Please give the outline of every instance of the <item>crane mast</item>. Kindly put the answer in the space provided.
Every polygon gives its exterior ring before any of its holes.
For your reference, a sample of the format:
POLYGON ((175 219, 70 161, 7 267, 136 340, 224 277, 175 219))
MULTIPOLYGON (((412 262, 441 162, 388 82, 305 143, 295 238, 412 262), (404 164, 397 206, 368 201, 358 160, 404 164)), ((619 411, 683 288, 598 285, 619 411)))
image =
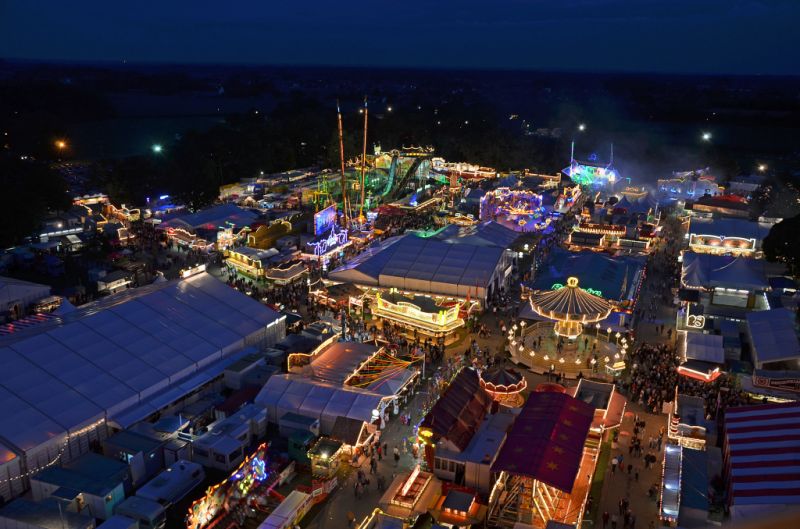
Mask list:
POLYGON ((363 144, 361 166, 361 175, 360 182, 361 190, 359 217, 359 221, 363 224, 364 220, 365 186, 365 179, 366 157, 367 142, 368 120, 368 105, 367 98, 365 95, 364 100, 364 116, 363 139, 363 144))
POLYGON ((341 186, 342 200, 343 222, 345 229, 349 228, 348 208, 347 199, 346 172, 345 174, 345 159, 343 141, 343 131, 342 116, 339 103, 337 99, 337 107, 338 129, 340 154, 341 170, 341 186))

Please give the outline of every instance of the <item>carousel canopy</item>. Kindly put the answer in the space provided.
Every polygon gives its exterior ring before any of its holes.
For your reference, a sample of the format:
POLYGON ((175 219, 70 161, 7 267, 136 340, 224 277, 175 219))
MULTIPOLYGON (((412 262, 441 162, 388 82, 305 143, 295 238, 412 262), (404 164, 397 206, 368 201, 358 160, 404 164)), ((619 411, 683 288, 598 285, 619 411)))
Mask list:
POLYGON ((605 299, 587 292, 578 287, 578 279, 570 276, 566 286, 559 289, 534 294, 530 299, 531 306, 537 314, 551 319, 563 321, 595 322, 606 318, 610 313, 610 305, 605 299))
POLYGON ((526 381, 519 371, 511 369, 507 369, 497 366, 493 368, 480 373, 480 378, 481 386, 489 391, 499 393, 515 393, 521 391, 527 387, 526 381))

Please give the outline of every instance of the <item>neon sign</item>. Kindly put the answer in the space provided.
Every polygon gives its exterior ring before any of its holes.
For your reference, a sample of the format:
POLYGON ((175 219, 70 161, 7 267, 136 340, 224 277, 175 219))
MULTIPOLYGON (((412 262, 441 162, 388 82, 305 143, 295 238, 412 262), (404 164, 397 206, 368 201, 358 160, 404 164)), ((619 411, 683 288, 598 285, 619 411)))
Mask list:
MULTIPOLYGON (((590 294, 600 297, 602 297, 602 291, 593 289, 586 287, 588 288, 581 287, 584 291, 590 294)), ((564 286, 564 285, 560 283, 555 283, 551 286, 551 290, 559 290, 565 287, 564 286)))
POLYGON ((345 245, 348 241, 348 235, 346 230, 336 231, 336 225, 333 225, 327 238, 314 242, 307 243, 308 246, 313 249, 313 254, 316 256, 322 256, 326 254, 330 251, 338 247, 345 245))

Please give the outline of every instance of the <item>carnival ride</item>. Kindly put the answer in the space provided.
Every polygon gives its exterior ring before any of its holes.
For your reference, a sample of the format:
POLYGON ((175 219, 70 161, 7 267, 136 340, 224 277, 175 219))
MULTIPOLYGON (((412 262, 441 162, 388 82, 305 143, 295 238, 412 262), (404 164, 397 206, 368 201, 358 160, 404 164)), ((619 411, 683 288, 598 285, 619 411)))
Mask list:
POLYGON ((271 493, 272 487, 268 479, 271 475, 266 464, 267 443, 262 443, 227 479, 213 486, 208 488, 205 495, 191 504, 186 519, 186 529, 201 529, 214 523, 218 518, 223 517, 243 505, 249 505, 253 502, 259 502, 271 493))
POLYGON ((542 204, 542 195, 523 189, 511 189, 506 186, 487 193, 481 198, 480 207, 480 217, 481 221, 494 220, 516 231, 527 232, 535 231, 540 232, 547 231, 550 225, 552 211, 548 211, 542 204))
POLYGON ((578 278, 570 277, 567 281, 567 285, 557 289, 533 294, 530 299, 531 308, 539 315, 556 321, 554 331, 557 336, 569 339, 574 339, 583 333, 583 324, 598 322, 606 318, 611 312, 611 307, 608 301, 592 293, 586 291, 578 287, 579 283, 578 278))
POLYGON ((501 366, 497 366, 479 373, 479 382, 481 387, 497 402, 509 407, 521 407, 525 400, 522 393, 527 387, 527 382, 523 375, 517 370, 505 368, 501 366))
POLYGON ((519 337, 513 327, 509 334, 511 352, 515 361, 524 363, 536 372, 559 371, 567 378, 575 378, 584 370, 596 371, 598 364, 605 366, 605 373, 616 374, 626 365, 622 359, 627 351, 628 339, 619 332, 612 335, 611 326, 601 333, 601 322, 610 316, 612 305, 595 291, 579 288, 577 278, 571 276, 565 285, 555 284, 551 290, 535 292, 529 299, 530 307, 534 312, 550 321, 540 321, 527 326, 523 325, 519 337), (593 335, 584 335, 584 324, 595 323, 593 335))
POLYGON ((612 186, 618 182, 621 178, 618 172, 613 166, 613 143, 611 146, 610 157, 610 161, 606 164, 599 161, 597 154, 590 154, 588 161, 583 162, 576 160, 574 156, 575 143, 572 141, 570 161, 570 165, 562 171, 576 184, 589 187, 603 187, 612 186))

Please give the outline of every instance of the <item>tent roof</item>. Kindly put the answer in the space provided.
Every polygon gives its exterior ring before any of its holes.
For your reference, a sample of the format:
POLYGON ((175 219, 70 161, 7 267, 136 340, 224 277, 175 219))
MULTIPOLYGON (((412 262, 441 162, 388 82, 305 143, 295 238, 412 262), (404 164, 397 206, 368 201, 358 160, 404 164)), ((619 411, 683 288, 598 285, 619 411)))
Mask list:
POLYGON ((753 290, 763 289, 769 286, 765 275, 764 264, 762 260, 721 255, 699 254, 692 252, 685 252, 683 256, 682 279, 683 284, 689 287, 700 288, 712 288, 716 287, 753 290))
POLYGON ((686 334, 686 358, 690 360, 696 360, 713 363, 723 364, 725 360, 725 356, 723 344, 723 339, 722 335, 705 334, 697 332, 691 332, 686 334))
POLYGON ((270 409, 290 409, 300 415, 320 419, 324 416, 331 418, 332 423, 338 417, 346 417, 370 423, 372 416, 372 411, 378 408, 384 396, 366 390, 343 387, 295 375, 273 375, 267 381, 257 396, 255 402, 270 409))
POLYGON ((594 407, 564 393, 548 392, 532 392, 507 435, 506 440, 491 468, 492 472, 504 471, 540 480, 564 492, 571 492, 580 465, 585 441, 594 416, 594 407))
POLYGON ((424 418, 420 426, 428 428, 433 432, 435 441, 444 438, 451 442, 462 451, 466 449, 474 435, 480 427, 484 417, 491 405, 492 400, 488 393, 480 386, 479 377, 476 371, 470 368, 463 368, 451 382, 442 395, 424 418))
POLYGON ((769 227, 767 224, 750 221, 745 219, 729 218, 723 218, 709 219, 697 217, 692 217, 690 221, 688 233, 698 235, 708 235, 722 237, 729 237, 752 238, 758 241, 764 238, 769 233, 769 227))
POLYGON ((177 216, 164 222, 159 226, 163 229, 169 227, 175 228, 179 227, 188 228, 191 230, 202 229, 210 229, 214 230, 227 224, 231 223, 239 228, 251 225, 259 218, 259 214, 252 210, 242 208, 235 204, 227 203, 203 209, 193 213, 177 216))
POLYGON ((28 329, 0 338, 0 355, 5 367, 0 375, 0 399, 5 416, 0 423, 0 435, 22 450, 29 450, 54 437, 132 408, 171 385, 181 385, 199 370, 223 357, 223 351, 241 344, 244 338, 278 320, 281 315, 204 273, 181 280, 133 289, 114 295, 28 329))
POLYGON ((795 322, 795 313, 786 307, 762 311, 748 312, 746 316, 747 323, 757 366, 765 362, 769 362, 800 358, 800 343, 795 322))
POLYGON ((780 404, 767 404, 729 408, 725 410, 725 429, 727 453, 726 459, 729 463, 732 504, 737 505, 760 504, 800 504, 800 427, 800 401, 780 404))
POLYGON ((545 264, 537 270, 537 276, 530 286, 533 290, 550 290, 554 284, 566 284, 568 277, 577 277, 582 288, 590 288, 601 292, 602 297, 609 300, 623 300, 630 299, 635 295, 645 262, 644 258, 636 256, 612 256, 590 251, 571 252, 560 248, 554 248, 545 264))
MULTIPOLYGON (((421 290, 450 294, 435 285, 456 285, 470 288, 487 287, 506 248, 499 246, 488 246, 484 243, 468 236, 443 239, 436 236, 427 238, 409 234, 367 252, 329 274, 330 279, 367 285, 395 287, 397 283, 406 279, 414 280, 418 284, 429 282, 430 287, 421 290)), ((489 226, 483 230, 495 230, 489 226)))
POLYGON ((50 286, 35 283, 4 276, 0 276, 0 307, 5 308, 10 302, 18 300, 25 302, 38 298, 45 297, 50 294, 50 286))
POLYGON ((355 342, 335 342, 312 360, 311 365, 314 378, 322 381, 341 384, 366 360, 378 352, 378 348, 371 344, 355 342))

